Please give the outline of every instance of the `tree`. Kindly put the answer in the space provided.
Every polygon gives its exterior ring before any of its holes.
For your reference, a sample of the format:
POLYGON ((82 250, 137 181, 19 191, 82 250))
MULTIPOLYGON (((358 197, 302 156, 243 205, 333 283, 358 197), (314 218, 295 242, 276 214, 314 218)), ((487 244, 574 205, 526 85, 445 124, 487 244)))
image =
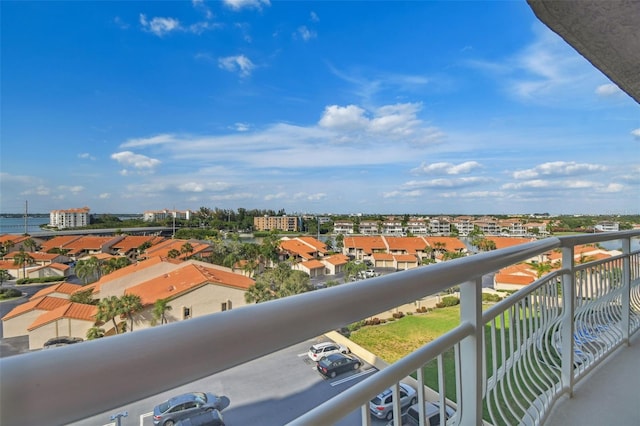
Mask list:
POLYGON ((26 266, 32 263, 34 259, 29 253, 25 252, 23 247, 21 247, 18 253, 14 257, 14 265, 22 267, 23 273, 23 278, 26 278, 26 266))
POLYGON ((344 235, 342 234, 338 234, 335 239, 335 245, 337 249, 337 250, 341 252, 344 246, 344 235))
POLYGON ((109 321, 112 321, 115 332, 118 334, 120 329, 116 321, 116 317, 118 317, 124 313, 122 308, 122 304, 120 299, 116 296, 110 296, 112 297, 101 299, 98 305, 98 310, 96 314, 96 321, 98 322, 105 323, 109 321))
POLYGON ((133 316, 137 313, 143 310, 144 307, 139 296, 135 294, 125 294, 120 298, 121 308, 121 312, 125 314, 129 318, 130 322, 130 331, 133 331, 133 316))
POLYGON ((102 270, 102 266, 96 256, 91 256, 90 258, 83 260, 78 261, 75 267, 75 274, 86 284, 90 282, 96 281, 100 278, 102 270))
POLYGON ((173 258, 178 258, 180 255, 180 251, 179 251, 176 249, 170 249, 167 254, 168 258, 175 259, 173 258))
POLYGON ((193 247, 189 242, 185 242, 181 247, 181 248, 180 252, 185 255, 186 259, 194 251, 193 247))
POLYGON ((22 242, 23 246, 27 248, 30 252, 34 252, 36 248, 37 250, 38 245, 36 241, 31 238, 28 238, 22 242))
POLYGON ((8 271, 3 269, 0 269, 0 288, 4 282, 9 280, 12 278, 8 271))
POLYGON ((72 302, 77 303, 93 305, 99 304, 98 300, 93 298, 93 289, 87 289, 78 291, 71 295, 69 300, 72 302))
POLYGON ((113 257, 107 260, 102 266, 102 270, 104 274, 108 274, 114 271, 130 265, 131 261, 126 257, 121 256, 119 257, 113 257))
POLYGON ((541 278, 544 275, 549 272, 553 269, 553 267, 550 261, 546 261, 548 262, 531 262, 525 263, 536 272, 537 278, 541 278))
POLYGON ((154 304, 153 312, 152 313, 153 317, 152 321, 152 325, 157 325, 158 321, 162 324, 166 324, 168 322, 166 318, 166 312, 170 311, 173 309, 169 304, 168 299, 158 299, 154 304))
POLYGON ((349 282, 352 277, 356 277, 362 271, 366 270, 366 265, 363 263, 350 261, 345 264, 344 271, 344 281, 345 283, 349 282))
POLYGON ((2 257, 8 253, 11 249, 13 247, 14 243, 12 240, 5 240, 0 246, 0 254, 2 257))
POLYGON ((95 339, 104 337, 105 331, 101 328, 97 326, 93 326, 87 331, 86 336, 88 340, 93 340, 95 339))
POLYGON ((306 292, 311 290, 310 279, 308 275, 301 271, 294 271, 285 263, 281 263, 275 268, 269 270, 261 274, 256 278, 256 282, 245 292, 245 300, 249 303, 257 303, 306 292))

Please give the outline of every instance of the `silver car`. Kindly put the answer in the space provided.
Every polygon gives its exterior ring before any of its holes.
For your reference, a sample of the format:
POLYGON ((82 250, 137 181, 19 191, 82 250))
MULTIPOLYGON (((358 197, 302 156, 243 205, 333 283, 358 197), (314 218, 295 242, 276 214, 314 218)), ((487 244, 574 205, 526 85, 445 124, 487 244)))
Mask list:
POLYGON ((223 410, 222 400, 219 396, 206 392, 193 392, 175 396, 153 408, 153 421, 154 425, 173 426, 181 420, 196 416, 198 414, 208 411, 219 410, 223 410))
MULTIPOLYGON (((370 407, 370 411, 376 418, 391 420, 393 417, 393 396, 392 389, 388 388, 370 400, 369 407, 370 407)), ((403 383, 399 383, 399 390, 401 410, 416 403, 417 401, 417 391, 408 385, 403 383)))

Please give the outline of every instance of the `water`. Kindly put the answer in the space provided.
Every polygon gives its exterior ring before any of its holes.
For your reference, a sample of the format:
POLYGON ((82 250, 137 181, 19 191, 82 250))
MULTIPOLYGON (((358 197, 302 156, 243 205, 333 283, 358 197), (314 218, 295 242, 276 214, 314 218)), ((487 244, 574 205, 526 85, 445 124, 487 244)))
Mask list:
MULTIPOLYGON (((25 219, 22 217, 16 218, 12 217, 8 218, 4 217, 0 217, 0 235, 5 234, 14 234, 21 235, 25 233, 25 219)), ((27 232, 29 234, 42 231, 40 224, 49 224, 49 217, 27 217, 27 232)))

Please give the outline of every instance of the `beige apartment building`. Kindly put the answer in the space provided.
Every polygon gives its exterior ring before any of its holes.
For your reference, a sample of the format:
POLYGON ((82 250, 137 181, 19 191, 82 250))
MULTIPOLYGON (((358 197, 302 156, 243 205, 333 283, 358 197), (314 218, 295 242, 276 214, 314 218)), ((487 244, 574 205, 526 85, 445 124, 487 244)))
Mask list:
POLYGON ((282 231, 295 232, 299 231, 299 218, 294 216, 288 216, 272 216, 254 217, 254 229, 258 231, 280 230, 282 231))

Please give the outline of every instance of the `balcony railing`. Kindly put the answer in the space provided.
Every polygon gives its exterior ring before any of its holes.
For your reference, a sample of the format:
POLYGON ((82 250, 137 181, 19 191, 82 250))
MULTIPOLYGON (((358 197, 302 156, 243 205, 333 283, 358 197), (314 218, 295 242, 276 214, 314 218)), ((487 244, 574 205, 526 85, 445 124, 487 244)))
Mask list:
MULTIPOLYGON (((456 414, 448 424, 477 425, 481 419, 492 425, 542 424, 558 397, 572 393, 574 385, 618 347, 629 343, 629 337, 640 328, 640 250, 631 250, 631 240, 640 238, 640 231, 621 232, 547 238, 539 241, 268 302, 49 351, 41 351, 0 359, 0 424, 8 426, 30 424, 65 424, 105 412, 230 368, 407 303, 459 286, 461 303, 459 326, 289 423, 293 425, 330 425, 356 410, 361 410, 363 426, 370 424, 368 401, 378 392, 412 376, 418 385, 419 407, 427 400, 438 402, 443 416, 446 404, 455 407, 456 414), (526 261, 557 249, 562 252, 562 267, 482 312, 482 277, 510 265, 526 261), (618 240, 623 254, 599 260, 573 260, 576 245, 618 240), (427 389, 424 369, 435 362, 437 379, 427 389), (190 362, 177 363, 187 349, 190 362), (95 383, 99 391, 87 391, 87 382, 95 383)), ((400 406, 395 407, 394 423, 400 424, 400 406)))

